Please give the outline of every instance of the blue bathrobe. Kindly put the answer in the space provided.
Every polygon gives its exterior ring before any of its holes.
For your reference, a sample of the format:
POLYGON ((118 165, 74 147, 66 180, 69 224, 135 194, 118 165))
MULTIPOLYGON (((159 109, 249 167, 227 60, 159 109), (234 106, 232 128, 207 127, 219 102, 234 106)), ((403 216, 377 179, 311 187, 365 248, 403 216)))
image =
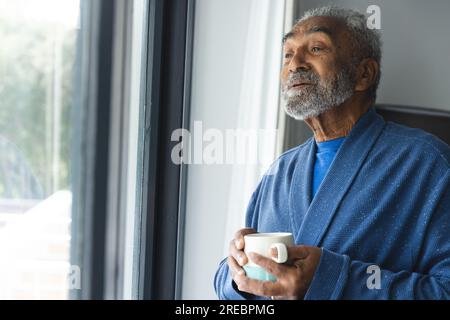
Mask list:
MULTIPOLYGON (((322 248, 322 256, 305 299, 450 299, 450 148, 444 143, 429 133, 385 121, 372 108, 358 120, 338 151, 323 181, 312 200, 311 187, 316 145, 312 138, 303 144, 286 152, 277 159, 261 180, 250 201, 246 214, 246 226, 254 228, 259 232, 293 232, 296 245, 318 246, 322 248), (376 268, 379 268, 380 284, 376 285, 376 268)), ((220 299, 262 299, 239 291, 232 280, 225 258, 220 264, 214 280, 215 291, 220 299)))

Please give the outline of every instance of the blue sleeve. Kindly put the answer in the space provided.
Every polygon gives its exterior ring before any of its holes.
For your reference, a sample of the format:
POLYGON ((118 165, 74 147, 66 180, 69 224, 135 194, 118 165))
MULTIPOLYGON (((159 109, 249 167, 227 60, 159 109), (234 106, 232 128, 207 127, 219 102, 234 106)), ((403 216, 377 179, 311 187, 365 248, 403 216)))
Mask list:
MULTIPOLYGON (((220 263, 215 275, 214 280, 214 288, 217 295, 220 300, 262 300, 268 298, 253 295, 243 292, 239 291, 237 287, 232 279, 228 266, 227 261, 227 257, 220 262, 220 263)), ((246 227, 257 229, 257 221, 255 211, 256 204, 259 193, 260 188, 262 181, 261 181, 254 193, 253 193, 246 211, 246 227)))
POLYGON ((377 266, 380 277, 379 286, 368 285, 374 278, 368 279, 375 274, 373 268, 376 264, 359 261, 352 261, 350 257, 322 248, 322 256, 305 298, 314 300, 331 299, 400 299, 404 300, 415 299, 450 299, 450 191, 449 183, 445 183, 440 199, 435 200, 438 204, 433 213, 425 235, 417 264, 420 273, 398 270, 394 271, 385 269, 381 266, 377 266))

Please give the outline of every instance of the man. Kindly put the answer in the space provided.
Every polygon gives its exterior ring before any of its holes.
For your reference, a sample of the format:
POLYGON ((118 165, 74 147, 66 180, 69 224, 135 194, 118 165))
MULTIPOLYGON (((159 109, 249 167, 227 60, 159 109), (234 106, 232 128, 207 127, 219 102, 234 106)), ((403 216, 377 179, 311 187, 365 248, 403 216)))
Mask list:
POLYGON ((238 231, 230 244, 229 257, 220 264, 214 281, 216 292, 221 299, 384 299, 450 299, 450 151, 448 146, 433 136, 420 130, 385 122, 373 109, 380 75, 381 41, 377 31, 367 29, 364 15, 354 11, 330 7, 309 11, 285 37, 282 76, 283 95, 286 100, 286 112, 294 118, 304 120, 314 132, 314 138, 280 156, 262 179, 251 198, 246 215, 246 228, 238 231), (256 254, 245 255, 243 235, 255 232, 293 232, 296 245, 288 248, 288 262, 282 265, 256 254), (254 280, 247 277, 242 267, 250 259, 278 278, 275 282, 254 280))

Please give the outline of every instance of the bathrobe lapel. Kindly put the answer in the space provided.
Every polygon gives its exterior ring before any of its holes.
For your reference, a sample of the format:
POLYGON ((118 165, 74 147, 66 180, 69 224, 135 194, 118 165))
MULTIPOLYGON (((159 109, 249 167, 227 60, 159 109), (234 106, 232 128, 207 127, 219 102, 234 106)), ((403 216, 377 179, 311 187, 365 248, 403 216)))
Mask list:
POLYGON ((299 153, 299 157, 293 175, 293 182, 289 197, 289 207, 291 221, 294 231, 295 243, 313 246, 319 246, 321 241, 341 202, 352 182, 357 175, 369 152, 384 128, 385 123, 382 117, 377 114, 373 108, 361 117, 339 149, 326 175, 311 202, 312 178, 316 147, 313 138, 307 143, 306 149, 299 153))

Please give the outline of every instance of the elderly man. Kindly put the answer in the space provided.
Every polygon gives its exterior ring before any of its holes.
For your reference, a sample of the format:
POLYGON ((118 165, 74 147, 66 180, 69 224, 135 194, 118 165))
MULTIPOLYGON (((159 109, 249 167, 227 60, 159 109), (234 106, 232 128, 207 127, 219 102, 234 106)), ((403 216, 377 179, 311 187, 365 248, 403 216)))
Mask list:
POLYGON ((280 156, 263 177, 251 198, 246 215, 246 228, 238 231, 230 244, 229 257, 220 264, 214 281, 216 292, 221 299, 265 299, 269 297, 287 299, 450 299, 450 151, 447 145, 428 133, 384 121, 373 108, 380 76, 381 42, 378 32, 367 28, 365 16, 355 11, 329 7, 308 11, 285 37, 282 76, 283 95, 286 101, 286 112, 294 118, 304 120, 314 132, 314 138, 280 156), (288 263, 282 264, 252 253, 247 257, 244 251, 244 235, 255 232, 278 232, 293 232, 296 245, 288 248, 288 263), (277 281, 261 281, 248 278, 243 269, 249 258, 275 276, 277 281), (372 286, 368 280, 375 271, 379 273, 380 283, 372 286))

